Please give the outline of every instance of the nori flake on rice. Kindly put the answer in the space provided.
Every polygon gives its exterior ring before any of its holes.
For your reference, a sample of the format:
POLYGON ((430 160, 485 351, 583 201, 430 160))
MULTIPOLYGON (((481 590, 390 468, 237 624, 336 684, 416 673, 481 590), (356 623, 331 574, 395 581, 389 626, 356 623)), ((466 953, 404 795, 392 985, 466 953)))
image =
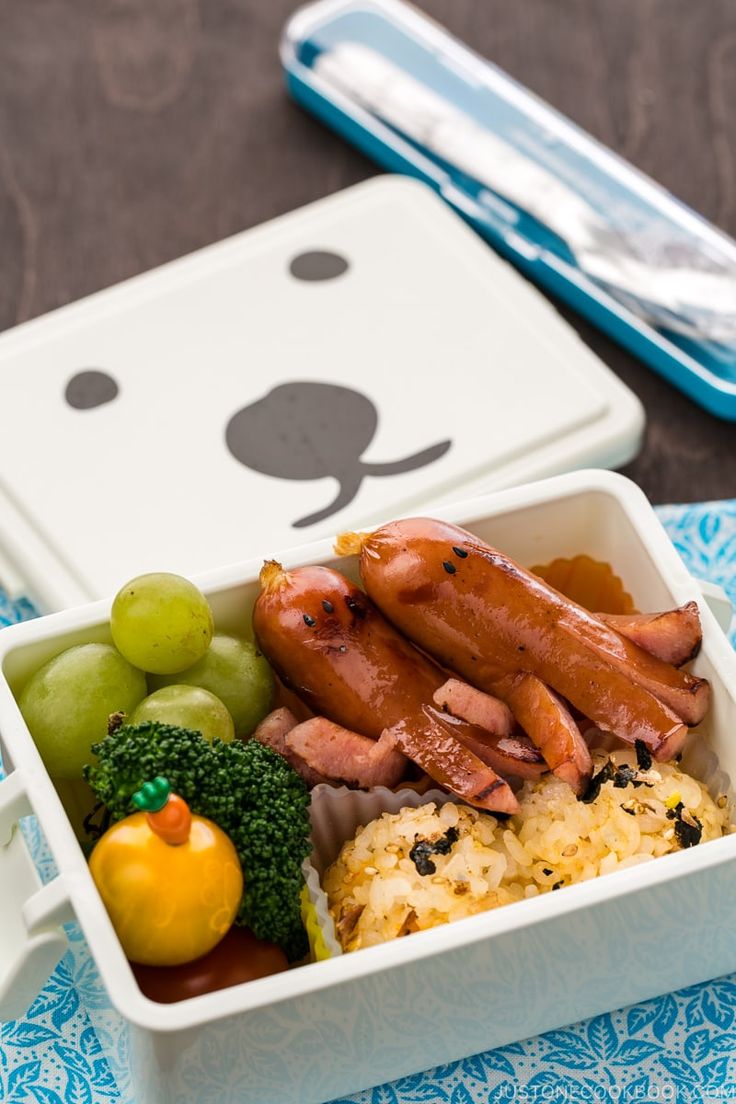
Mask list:
POLYGON ((635 788, 644 784, 644 781, 638 779, 638 772, 624 763, 616 768, 612 779, 614 788, 624 789, 630 784, 635 788))
POLYGON ((653 761, 652 756, 645 743, 641 740, 636 740, 634 744, 638 766, 640 770, 647 771, 651 769, 653 761))
POLYGON ((597 774, 592 777, 586 789, 579 799, 586 804, 591 804, 599 797, 602 786, 611 780, 615 789, 625 789, 629 784, 636 788, 643 785, 650 786, 650 783, 638 778, 638 771, 627 764, 615 765, 609 758, 597 774))
POLYGON ((685 849, 696 845, 700 842, 702 835, 702 825, 699 819, 684 808, 681 800, 674 808, 667 811, 667 818, 675 820, 675 837, 681 848, 685 849), (683 810, 686 816, 683 817, 683 810))
POLYGON ((598 797, 603 784, 613 779, 614 773, 614 766, 609 758, 605 763, 599 772, 591 777, 590 781, 584 792, 580 797, 581 801, 586 804, 592 804, 598 797))
POLYGON ((436 866, 429 856, 433 854, 445 855, 449 853, 453 844, 459 839, 459 833, 455 827, 450 827, 441 838, 435 841, 419 839, 410 850, 409 857, 420 875, 430 875, 436 873, 436 866))

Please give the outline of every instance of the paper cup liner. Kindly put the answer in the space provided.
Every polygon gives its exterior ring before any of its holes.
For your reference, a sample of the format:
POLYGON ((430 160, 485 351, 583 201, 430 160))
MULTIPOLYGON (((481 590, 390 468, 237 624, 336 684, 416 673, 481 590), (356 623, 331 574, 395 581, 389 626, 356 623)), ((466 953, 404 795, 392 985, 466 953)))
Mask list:
POLYGON ((384 813, 397 813, 405 807, 415 808, 433 802, 439 805, 458 799, 451 794, 436 788, 421 794, 411 788, 395 791, 382 787, 365 790, 351 790, 345 787, 337 788, 322 784, 313 789, 310 811, 312 830, 313 853, 304 863, 305 886, 302 911, 309 938, 312 958, 317 961, 343 954, 329 909, 327 897, 321 885, 321 877, 338 855, 344 843, 354 838, 359 828, 378 818, 384 813))

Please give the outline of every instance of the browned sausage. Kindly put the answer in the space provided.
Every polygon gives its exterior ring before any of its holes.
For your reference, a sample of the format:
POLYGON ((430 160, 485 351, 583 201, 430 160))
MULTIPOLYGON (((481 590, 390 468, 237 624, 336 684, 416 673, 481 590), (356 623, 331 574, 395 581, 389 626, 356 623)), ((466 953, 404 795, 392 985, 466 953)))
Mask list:
MULTIPOLYGON (((532 675, 519 674, 502 679, 494 688, 498 698, 485 694, 461 680, 451 679, 434 694, 434 702, 444 710, 490 732, 501 733, 510 738, 516 719, 542 753, 540 766, 545 762, 557 776, 568 782, 578 795, 584 791, 592 772, 592 763, 587 745, 573 719, 557 695, 532 675)), ((498 744, 463 738, 463 742, 481 758, 504 776, 516 773, 517 777, 538 778, 541 772, 536 761, 531 770, 526 770, 527 764, 515 771, 503 763, 504 755, 498 744)))
POLYGON ((568 783, 577 795, 584 793, 592 773, 592 761, 588 747, 577 725, 562 701, 552 690, 535 676, 524 672, 505 676, 494 685, 495 692, 508 703, 519 723, 541 751, 548 766, 556 775, 568 783))
MULTIPOLYGON (((509 786, 461 740, 452 735, 445 716, 429 706, 422 706, 423 719, 409 718, 393 726, 388 732, 399 748, 437 782, 470 804, 495 812, 514 813, 519 811, 519 804, 509 786)), ((460 728, 463 722, 452 722, 460 728)))
POLYGON ((254 606, 253 625, 259 646, 286 686, 295 692, 314 711, 350 731, 377 740, 387 728, 396 734, 397 746, 439 782, 478 807, 501 811, 519 807, 508 785, 458 741, 429 706, 435 692, 446 680, 446 674, 393 628, 358 587, 336 571, 318 566, 285 571, 277 564, 268 561, 261 573, 262 590, 254 606))
POLYGON ((525 734, 519 733, 503 736, 494 735, 483 729, 462 724, 458 730, 453 729, 453 734, 483 762, 490 766, 504 778, 512 777, 526 780, 537 781, 548 768, 540 751, 525 734))
POLYGON ((702 631, 697 603, 692 601, 676 609, 654 614, 624 614, 620 615, 596 614, 599 619, 652 655, 666 663, 679 667, 692 660, 698 655, 702 642, 702 631))
POLYGON ((393 623, 447 668, 489 693, 500 677, 522 670, 538 676, 599 726, 628 741, 643 740, 660 759, 670 758, 679 751, 688 732, 678 713, 685 712, 692 721, 701 720, 708 703, 709 686, 704 680, 693 679, 653 658, 524 569, 462 529, 446 523, 420 518, 391 523, 362 539, 360 570, 367 592, 393 623), (677 698, 678 712, 660 700, 665 696, 677 698))

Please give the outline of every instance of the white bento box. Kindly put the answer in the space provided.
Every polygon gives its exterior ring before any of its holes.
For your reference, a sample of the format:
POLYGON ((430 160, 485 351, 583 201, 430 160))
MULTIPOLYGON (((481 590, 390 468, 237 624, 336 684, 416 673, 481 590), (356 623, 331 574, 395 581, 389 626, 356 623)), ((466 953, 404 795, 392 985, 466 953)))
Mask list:
MULTIPOLYGON (((20 715, 12 691, 43 661, 73 643, 107 638, 108 600, 5 629, 0 635, 0 741, 8 778, 0 784, 0 829, 5 842, 17 817, 35 812, 58 867, 59 876, 41 890, 20 832, 0 854, 0 984, 10 981, 18 1012, 42 984, 64 945, 57 924, 73 915, 79 921, 111 1002, 126 1024, 135 1104, 199 1104, 206 1085, 221 1086, 219 1099, 246 1104, 313 1104, 736 970, 736 835, 408 938, 172 1005, 157 1005, 141 995, 91 878, 68 819, 20 715)), ((611 562, 641 610, 659 610, 695 599, 700 604, 705 642, 694 669, 713 682, 713 704, 703 732, 726 775, 736 778, 736 655, 639 489, 621 475, 587 470, 472 500, 436 512, 466 527, 527 566, 580 552, 611 562)), ((212 604, 219 628, 244 630, 257 589, 258 560, 201 575, 197 580, 212 604)), ((285 566, 335 560, 328 540, 283 553, 285 566)))

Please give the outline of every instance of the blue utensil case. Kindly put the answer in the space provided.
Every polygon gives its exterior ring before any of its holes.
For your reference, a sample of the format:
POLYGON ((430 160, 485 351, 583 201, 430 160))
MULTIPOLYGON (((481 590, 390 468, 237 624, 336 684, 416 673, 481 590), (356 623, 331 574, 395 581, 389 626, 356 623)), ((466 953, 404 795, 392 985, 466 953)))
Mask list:
POLYGON ((531 279, 585 316, 716 416, 736 421, 736 243, 515 81, 402 0, 319 0, 298 10, 285 27, 280 50, 289 91, 298 102, 387 169, 420 178, 436 189, 487 241, 531 279))

